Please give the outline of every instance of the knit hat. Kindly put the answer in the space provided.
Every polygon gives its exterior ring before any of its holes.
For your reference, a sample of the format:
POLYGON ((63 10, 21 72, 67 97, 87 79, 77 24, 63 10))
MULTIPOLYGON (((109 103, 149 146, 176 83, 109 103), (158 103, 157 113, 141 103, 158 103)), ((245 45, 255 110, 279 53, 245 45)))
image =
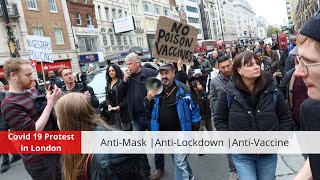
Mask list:
POLYGON ((307 36, 317 41, 320 41, 320 11, 318 11, 318 13, 307 22, 305 24, 302 28, 300 32, 300 34, 307 36))

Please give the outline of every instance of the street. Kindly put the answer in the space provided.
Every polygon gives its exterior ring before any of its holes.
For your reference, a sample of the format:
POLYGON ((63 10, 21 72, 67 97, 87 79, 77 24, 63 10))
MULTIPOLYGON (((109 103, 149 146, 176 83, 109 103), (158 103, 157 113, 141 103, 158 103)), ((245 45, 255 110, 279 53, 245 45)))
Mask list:
MULTIPOLYGON (((196 180, 228 180, 228 171, 227 160, 225 155, 220 155, 212 154, 210 155, 199 156, 197 155, 190 155, 188 159, 196 180)), ((304 158, 300 155, 279 155, 276 175, 276 180, 292 180, 304 163, 304 158)), ((22 161, 17 161, 19 162, 14 163, 8 171, 0 175, 0 179, 15 180, 20 180, 22 179, 27 180, 31 180, 30 176, 27 173, 24 168, 22 161)), ((170 155, 165 155, 165 174, 162 180, 172 180, 173 178, 174 168, 172 160, 170 155)), ((149 163, 152 169, 150 173, 154 173, 154 155, 148 155, 149 163)), ((2 163, 2 157, 0 161, 2 163)))

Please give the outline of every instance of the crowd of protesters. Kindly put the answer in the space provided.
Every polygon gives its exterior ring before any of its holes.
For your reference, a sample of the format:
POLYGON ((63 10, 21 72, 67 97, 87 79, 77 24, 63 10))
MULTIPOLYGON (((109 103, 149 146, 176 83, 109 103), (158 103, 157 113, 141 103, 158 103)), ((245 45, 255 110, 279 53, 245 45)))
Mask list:
MULTIPOLYGON (((157 68, 148 65, 142 66, 140 57, 132 52, 125 59, 126 69, 124 73, 118 65, 112 64, 107 67, 105 87, 106 94, 105 113, 98 113, 99 102, 92 88, 84 83, 78 84, 70 67, 62 67, 56 76, 53 71, 49 73, 50 84, 46 87, 47 91, 41 88, 34 79, 30 60, 10 59, 4 63, 4 75, 9 84, 9 90, 4 92, 2 83, 0 89, 1 112, 0 127, 2 131, 71 131, 111 131, 115 130, 132 131, 214 131, 316 131, 320 130, 320 74, 317 67, 320 63, 320 31, 318 27, 320 23, 320 12, 304 25, 299 36, 291 36, 290 46, 279 54, 270 44, 264 44, 262 40, 253 50, 247 47, 217 48, 212 52, 201 51, 187 70, 179 58, 175 63, 155 61, 157 68), (149 78, 157 77, 163 84, 163 89, 147 89, 146 82, 149 78), (39 102, 43 107, 38 107, 39 102)), ((1 172, 7 171, 11 164, 22 158, 26 170, 33 179, 63 179, 67 180, 86 179, 138 180, 161 179, 165 172, 165 160, 163 154, 155 154, 155 172, 151 174, 150 163, 146 154, 139 155, 121 154, 82 154, 78 155, 66 154, 61 156, 52 154, 13 154, 10 161, 8 154, 2 154, 3 158, 1 172)), ((264 179, 273 180, 276 172, 277 154, 232 154, 227 156, 229 166, 230 180, 264 179)), ((188 154, 172 154, 175 170, 173 180, 190 180, 196 178, 188 161, 188 154)), ((299 180, 312 179, 320 179, 320 154, 303 155, 307 161, 295 179, 299 180)))

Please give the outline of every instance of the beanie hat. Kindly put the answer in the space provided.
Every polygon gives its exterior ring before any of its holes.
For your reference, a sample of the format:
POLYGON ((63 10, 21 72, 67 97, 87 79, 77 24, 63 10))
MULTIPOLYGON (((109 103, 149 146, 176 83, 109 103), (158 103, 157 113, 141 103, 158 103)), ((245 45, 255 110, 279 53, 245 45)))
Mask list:
POLYGON ((320 41, 320 11, 318 11, 318 13, 307 22, 305 24, 302 28, 300 32, 300 34, 307 36, 317 41, 320 41))

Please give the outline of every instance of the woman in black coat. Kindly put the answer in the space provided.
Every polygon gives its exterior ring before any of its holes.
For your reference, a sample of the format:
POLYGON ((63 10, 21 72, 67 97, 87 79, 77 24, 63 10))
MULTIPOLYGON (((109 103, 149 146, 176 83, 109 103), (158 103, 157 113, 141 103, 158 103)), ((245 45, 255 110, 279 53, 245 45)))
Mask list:
POLYGON ((123 73, 119 66, 114 64, 110 65, 109 65, 106 71, 106 78, 107 82, 106 89, 106 105, 110 115, 109 119, 106 119, 108 124, 113 127, 119 130, 130 130, 131 128, 131 123, 127 110, 127 101, 125 97, 125 99, 121 99, 118 95, 117 87, 122 80, 123 78, 123 73))
MULTIPOLYGON (((245 51, 235 57, 233 67, 233 76, 227 85, 227 90, 218 101, 216 112, 214 119, 215 126, 218 131, 288 131, 292 129, 292 115, 281 92, 277 88, 272 78, 265 72, 261 70, 258 57, 253 52, 245 51)), ((233 154, 232 157, 240 180, 244 179, 252 179, 253 177, 257 179, 274 179, 277 161, 277 155, 275 154, 268 155, 238 154, 233 154)))

